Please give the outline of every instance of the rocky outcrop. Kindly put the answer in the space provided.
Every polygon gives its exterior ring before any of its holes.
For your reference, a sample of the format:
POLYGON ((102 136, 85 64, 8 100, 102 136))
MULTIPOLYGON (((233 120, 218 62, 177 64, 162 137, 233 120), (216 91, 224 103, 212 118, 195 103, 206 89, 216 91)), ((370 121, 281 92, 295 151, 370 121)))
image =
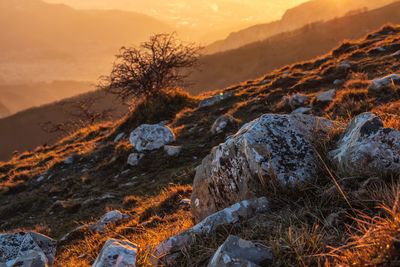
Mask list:
POLYGON ((54 262, 56 251, 56 241, 46 236, 33 232, 18 232, 20 233, 0 234, 0 266, 32 266, 39 267, 52 266, 54 262))
POLYGON ((265 198, 259 198, 257 199, 245 200, 235 204, 223 210, 209 216, 195 226, 179 235, 171 237, 160 244, 155 250, 154 255, 157 259, 161 259, 165 263, 171 263, 171 258, 175 258, 173 253, 179 253, 184 248, 191 245, 196 236, 209 236, 215 233, 215 230, 220 226, 231 226, 239 222, 244 219, 248 219, 258 214, 265 213, 269 208, 269 201, 265 198))
POLYGON ((293 109, 296 108, 301 107, 308 104, 309 100, 310 100, 308 96, 307 95, 296 93, 298 94, 289 95, 284 97, 283 100, 283 104, 293 109))
POLYGON ((104 231, 106 227, 110 224, 116 223, 125 219, 129 219, 129 215, 122 213, 121 212, 117 210, 115 210, 108 212, 102 216, 98 222, 91 226, 91 228, 93 231, 100 232, 104 231))
POLYGON ((242 266, 251 267, 262 266, 266 266, 272 263, 273 257, 272 250, 269 248, 251 242, 240 238, 236 236, 230 235, 227 239, 218 249, 215 253, 210 262, 208 267, 231 267, 242 266))
POLYGON ((175 141, 175 136, 172 130, 165 126, 159 124, 151 125, 147 124, 143 124, 137 128, 131 133, 130 138, 130 142, 134 147, 136 151, 141 152, 151 151, 159 149, 168 144, 175 141))
POLYGON ((203 100, 200 102, 199 107, 200 108, 202 108, 212 106, 218 103, 230 98, 234 96, 234 93, 232 92, 224 92, 203 100))
POLYGON ((393 74, 380 78, 374 79, 368 89, 370 93, 375 93, 381 91, 381 90, 390 86, 393 84, 400 84, 400 75, 398 74, 393 74))
POLYGON ((116 266, 121 267, 136 267, 136 259, 138 250, 138 246, 128 241, 113 239, 107 240, 92 267, 112 267, 116 266))
POLYGON ((269 183, 279 183, 285 185, 292 185, 315 177, 318 170, 318 160, 312 142, 314 138, 324 136, 334 124, 330 121, 322 118, 306 115, 285 115, 267 114, 245 125, 225 142, 213 148, 211 154, 206 157, 197 169, 193 187, 192 200, 192 212, 197 222, 211 214, 241 200, 255 197, 268 187, 269 183))
POLYGON ((368 112, 356 116, 350 123, 338 144, 338 148, 330 153, 331 157, 338 166, 341 171, 351 175, 374 175, 379 176, 387 174, 396 174, 400 173, 400 132, 396 130, 388 128, 384 128, 382 120, 374 114, 368 112))
POLYGON ((224 132, 226 128, 236 123, 236 121, 234 117, 228 114, 224 114, 216 119, 211 128, 211 133, 214 135, 219 134, 224 132))

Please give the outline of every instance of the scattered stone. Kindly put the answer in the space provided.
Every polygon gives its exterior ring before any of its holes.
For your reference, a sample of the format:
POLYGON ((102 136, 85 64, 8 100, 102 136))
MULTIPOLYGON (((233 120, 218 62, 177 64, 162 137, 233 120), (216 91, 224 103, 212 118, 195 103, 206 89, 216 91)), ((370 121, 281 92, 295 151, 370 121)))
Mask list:
POLYGON ((220 102, 230 98, 234 96, 234 93, 232 92, 224 92, 226 93, 221 93, 209 98, 202 100, 199 105, 199 108, 207 107, 212 106, 220 102))
POLYGON ((138 153, 131 153, 128 158, 127 163, 128 165, 133 166, 137 166, 142 158, 144 157, 144 154, 138 153))
POLYGON ((175 257, 174 253, 180 252, 186 247, 190 246, 194 240, 196 236, 209 236, 214 234, 218 226, 225 226, 234 225, 244 219, 248 219, 258 214, 261 214, 267 212, 269 208, 269 201, 265 197, 261 198, 241 201, 223 210, 209 216, 199 223, 188 230, 176 236, 174 236, 160 243, 155 250, 154 255, 157 259, 162 259, 162 261, 170 262, 171 260, 169 256, 175 257))
POLYGON ((400 56, 400 50, 396 52, 392 54, 390 55, 394 57, 400 56))
POLYGON ((393 84, 400 84, 400 75, 398 74, 393 74, 380 78, 374 79, 368 89, 371 94, 372 91, 372 93, 381 91, 381 90, 390 86, 393 84))
POLYGON ((218 249, 215 253, 210 262, 208 267, 229 267, 244 266, 248 267, 253 266, 268 266, 272 263, 273 257, 272 251, 271 249, 240 238, 236 236, 230 235, 227 239, 218 249))
POLYGON ((316 98, 318 102, 332 102, 336 95, 336 90, 334 89, 332 89, 327 91, 319 93, 316 96, 316 98))
POLYGON ((312 108, 308 107, 302 107, 298 108, 291 113, 292 114, 309 114, 312 110, 312 108))
POLYGON ((182 146, 176 146, 166 145, 165 147, 164 145, 164 150, 167 154, 169 156, 173 157, 177 156, 181 153, 182 149, 182 146))
POLYGON ((64 160, 64 164, 69 165, 73 164, 74 162, 74 156, 70 156, 68 157, 64 160))
POLYGON ((294 108, 300 107, 306 105, 309 101, 310 100, 308 96, 307 95, 296 93, 298 94, 289 95, 284 97, 283 99, 284 105, 294 108))
POLYGON ((152 151, 159 149, 168 144, 175 141, 175 136, 172 130, 168 127, 162 125, 156 124, 155 125, 143 124, 137 128, 131 133, 130 138, 130 142, 138 152, 152 151))
POLYGON ((20 232, 18 233, 12 233, 0 234, 0 266, 32 266, 38 267, 53 266, 56 252, 56 241, 46 236, 33 232, 20 232))
POLYGON ((45 175, 43 175, 39 176, 36 180, 37 182, 41 182, 47 177, 45 175))
POLYGON ((339 79, 337 79, 332 83, 335 85, 340 85, 344 83, 344 81, 339 79))
POLYGON ((222 133, 229 125, 233 125, 236 121, 234 117, 228 114, 224 114, 218 118, 217 119, 213 124, 211 129, 211 133, 214 135, 222 133))
POLYGON ((339 65, 340 68, 347 69, 351 68, 351 64, 350 61, 346 60, 344 61, 342 61, 339 65))
POLYGON ((116 223, 129 218, 130 216, 126 214, 124 214, 117 210, 112 210, 114 211, 107 212, 98 222, 91 226, 91 228, 93 231, 100 232, 104 231, 107 226, 111 224, 116 223))
POLYGON ((191 205, 191 200, 189 199, 182 199, 180 202, 180 204, 185 205, 191 205))
POLYGON ((387 174, 396 174, 400 173, 400 131, 388 128, 384 128, 382 120, 373 113, 368 112, 356 116, 349 124, 342 138, 338 143, 338 148, 329 153, 340 169, 348 175, 379 176, 387 174))
POLYGON ((100 253, 92 266, 93 267, 136 267, 136 261, 138 249, 138 246, 128 241, 119 240, 115 239, 108 239, 105 243, 100 253))
POLYGON ((318 170, 318 157, 312 144, 313 138, 322 138, 334 126, 332 122, 323 118, 299 114, 287 115, 267 114, 245 125, 234 135, 228 138, 227 141, 212 149, 211 154, 207 156, 196 170, 192 196, 192 209, 194 217, 198 221, 213 213, 241 200, 252 198, 263 192, 271 182, 286 185, 293 185, 299 182, 315 178, 318 170))
POLYGON ((121 132, 123 133, 120 133, 115 137, 114 142, 116 143, 120 141, 125 137, 125 133, 121 132))
POLYGON ((90 226, 86 224, 77 227, 71 231, 60 238, 58 242, 62 244, 63 243, 67 243, 73 240, 83 237, 85 232, 87 232, 90 230, 90 226))

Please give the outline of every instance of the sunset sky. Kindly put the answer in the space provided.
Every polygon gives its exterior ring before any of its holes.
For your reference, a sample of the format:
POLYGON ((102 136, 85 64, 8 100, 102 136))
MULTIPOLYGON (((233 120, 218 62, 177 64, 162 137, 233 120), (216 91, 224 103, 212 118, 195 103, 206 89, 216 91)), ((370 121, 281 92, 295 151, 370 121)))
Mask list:
POLYGON ((120 9, 134 11, 147 14, 160 19, 167 21, 175 26, 187 26, 199 29, 205 27, 214 26, 218 28, 226 28, 233 27, 261 22, 268 22, 280 18, 286 9, 306 1, 307 0, 167 0, 90 0, 47 0, 47 2, 60 3, 64 3, 77 8, 94 9, 120 9))

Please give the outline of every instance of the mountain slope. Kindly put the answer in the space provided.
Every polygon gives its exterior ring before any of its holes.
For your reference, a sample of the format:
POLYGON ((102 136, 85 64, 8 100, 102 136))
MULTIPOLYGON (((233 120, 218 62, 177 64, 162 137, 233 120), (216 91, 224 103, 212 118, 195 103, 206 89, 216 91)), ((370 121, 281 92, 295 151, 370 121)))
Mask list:
MULTIPOLYGON (((268 73, 263 77, 194 99, 180 94, 171 95, 139 106, 123 119, 83 129, 52 146, 39 147, 34 151, 15 155, 11 160, 0 165, 0 230, 9 231, 20 228, 36 230, 58 239, 75 229, 72 233, 58 243, 57 264, 64 266, 91 266, 107 238, 127 239, 139 245, 138 266, 151 266, 150 255, 161 241, 192 226, 190 208, 186 205, 197 168, 213 147, 223 142, 243 125, 265 114, 288 114, 295 109, 299 102, 288 102, 296 93, 308 99, 299 105, 307 109, 310 114, 335 119, 335 128, 328 138, 315 143, 322 161, 311 163, 322 168, 313 180, 292 187, 267 183, 258 176, 260 188, 269 190, 257 192, 257 196, 266 196, 271 206, 267 213, 218 230, 214 236, 200 237, 181 255, 174 254, 177 266, 206 266, 215 250, 231 233, 273 248, 273 266, 317 266, 322 262, 346 266, 346 261, 369 265, 379 260, 383 267, 398 259, 399 212, 397 174, 384 176, 350 175, 328 160, 328 152, 335 148, 343 133, 343 123, 363 112, 372 111, 380 115, 385 126, 399 130, 400 92, 398 75, 386 80, 386 86, 378 89, 372 85, 384 84, 373 80, 400 72, 400 26, 384 27, 359 41, 347 42, 320 58, 283 67, 268 73), (176 157, 169 157, 162 149, 146 153, 137 166, 127 166, 127 160, 133 149, 127 138, 114 139, 122 133, 126 135, 143 123, 157 123, 164 120, 176 135, 175 145, 183 145, 182 153, 176 157), (86 223, 95 222, 107 211, 117 209, 127 214, 129 218, 110 225, 102 233, 94 233, 86 223), (214 135, 209 131, 215 120, 224 114, 233 116, 236 122, 221 133, 214 135), (220 97, 228 96, 211 106, 198 105, 199 100, 214 96, 220 97), (362 232, 353 229, 358 226, 365 230, 372 229, 374 235, 362 232), (385 204, 385 210, 376 209, 385 204), (351 241, 356 240, 354 248, 351 241)), ((364 137, 376 132, 376 119, 360 129, 364 137)), ((395 139, 396 130, 384 129, 383 134, 392 132, 395 139)), ((221 195, 226 194, 225 188, 220 188, 221 195)))
POLYGON ((0 101, 0 118, 2 118, 8 116, 10 114, 10 110, 2 103, 0 101))
POLYGON ((323 23, 315 23, 292 32, 280 34, 270 38, 264 41, 255 43, 233 50, 206 56, 201 59, 201 66, 204 66, 200 71, 192 73, 190 80, 194 85, 189 89, 191 93, 197 93, 218 88, 222 88, 239 82, 248 79, 256 78, 264 73, 297 61, 306 60, 310 59, 318 55, 325 53, 346 39, 352 39, 361 37, 372 30, 376 29, 387 23, 400 23, 400 1, 375 10, 359 14, 336 19, 323 23))
POLYGON ((76 10, 64 5, 46 3, 40 0, 0 0, 0 30, 2 34, 2 41, 0 45, 0 57, 1 61, 0 68, 3 74, 0 79, 6 82, 43 81, 56 80, 96 80, 108 67, 113 58, 112 57, 122 45, 130 45, 145 40, 155 32, 169 32, 173 29, 164 23, 150 17, 137 13, 112 10, 108 11, 84 10, 76 10), (9 25, 13 25, 12 29, 9 25))
POLYGON ((231 50, 255 42, 262 41, 274 35, 300 28, 307 24, 320 21, 326 21, 335 18, 344 16, 347 12, 355 10, 372 9, 394 2, 394 0, 376 0, 370 1, 356 0, 341 0, 337 1, 327 0, 312 0, 290 9, 286 11, 281 19, 270 23, 255 25, 237 32, 232 33, 224 40, 218 41, 206 47, 205 53, 209 54, 231 50))

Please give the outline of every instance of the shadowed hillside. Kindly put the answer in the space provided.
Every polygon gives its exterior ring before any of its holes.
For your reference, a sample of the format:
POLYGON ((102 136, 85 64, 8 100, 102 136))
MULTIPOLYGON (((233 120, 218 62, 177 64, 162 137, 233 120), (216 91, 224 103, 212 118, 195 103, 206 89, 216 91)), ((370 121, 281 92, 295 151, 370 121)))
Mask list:
POLYGON ((8 116, 10 114, 10 110, 2 103, 0 101, 0 118, 8 116))
MULTIPOLYGON (((152 266, 153 261, 164 260, 165 266, 207 266, 219 246, 232 234, 261 245, 267 252, 268 266, 397 266, 399 258, 400 216, 399 198, 400 156, 400 86, 400 26, 387 26, 357 41, 346 42, 321 57, 276 69, 255 80, 249 80, 217 92, 210 92, 196 98, 177 92, 144 101, 123 118, 85 128, 53 145, 38 147, 33 151, 16 154, 11 160, 0 164, 0 230, 5 231, 32 229, 57 239, 56 266, 91 266, 108 238, 128 240, 140 246, 138 251, 133 251, 138 266, 152 266), (141 143, 127 137, 133 130, 136 137, 141 124, 157 124, 152 126, 164 131, 172 131, 176 138, 167 144, 180 147, 179 154, 169 155, 167 147, 146 151, 138 150, 155 140, 141 143), (209 217, 194 228, 190 227, 199 222, 198 213, 202 206, 209 217), (100 219, 107 211, 113 211, 114 220, 100 219), (164 244, 160 242, 181 233, 164 244), (229 208, 230 204, 248 199, 229 208), (311 129, 308 122, 316 120, 311 129), (216 122, 226 120, 224 126, 216 122), (260 199, 255 205, 254 196, 260 199), (288 178, 283 183, 281 175, 288 178), (223 209, 222 213, 210 214, 223 209)), ((358 23, 355 18, 343 31, 358 23)))
POLYGON ((272 36, 277 34, 294 30, 311 23, 315 22, 324 21, 343 16, 349 12, 354 11, 361 11, 365 9, 373 9, 394 2, 394 0, 373 0, 369 1, 357 0, 341 0, 337 1, 327 0, 314 0, 302 4, 286 11, 281 20, 269 23, 256 25, 250 27, 230 34, 225 40, 218 41, 206 47, 205 51, 209 54, 231 50, 255 42, 264 40, 272 36))
POLYGON ((361 37, 372 30, 380 27, 386 23, 400 23, 400 2, 397 2, 379 9, 352 16, 335 19, 325 23, 317 23, 311 24, 293 32, 280 34, 261 42, 257 42, 237 49, 204 57, 201 61, 203 67, 201 71, 195 72, 191 75, 190 79, 195 84, 188 90, 195 94, 206 91, 225 87, 243 80, 255 78, 268 71, 302 60, 307 60, 326 52, 346 39, 352 39, 361 37))

